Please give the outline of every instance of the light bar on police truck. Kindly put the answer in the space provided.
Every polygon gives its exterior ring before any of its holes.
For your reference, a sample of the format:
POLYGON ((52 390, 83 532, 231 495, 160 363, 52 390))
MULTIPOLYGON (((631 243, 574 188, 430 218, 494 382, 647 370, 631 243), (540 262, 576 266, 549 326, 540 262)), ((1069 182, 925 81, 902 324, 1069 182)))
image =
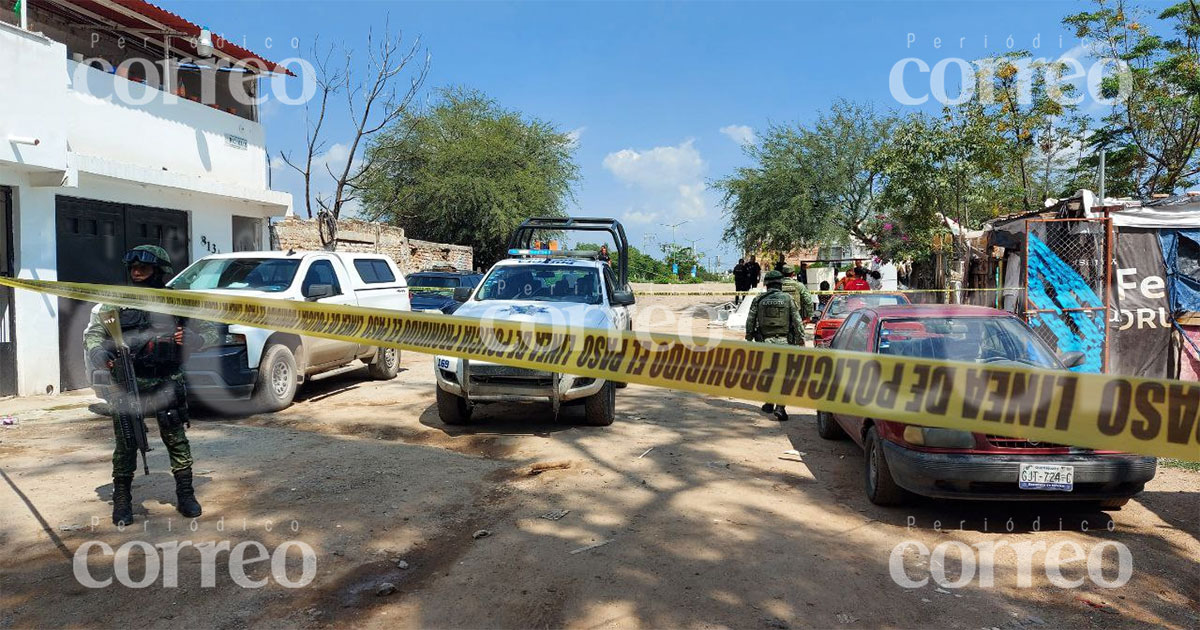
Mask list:
POLYGON ((509 249, 508 254, 512 256, 524 255, 535 256, 550 256, 559 253, 557 250, 543 249, 509 249))

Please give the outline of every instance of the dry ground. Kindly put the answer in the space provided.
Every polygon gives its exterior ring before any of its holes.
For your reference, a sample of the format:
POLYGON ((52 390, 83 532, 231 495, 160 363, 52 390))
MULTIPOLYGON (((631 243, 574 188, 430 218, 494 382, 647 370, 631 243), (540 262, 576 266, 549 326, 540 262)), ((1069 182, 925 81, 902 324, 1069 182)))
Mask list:
MULTIPOLYGON (((388 383, 370 382, 357 373, 308 384, 295 405, 282 413, 244 417, 207 414, 192 424, 198 491, 206 512, 192 531, 173 509, 173 489, 162 446, 151 453, 151 474, 135 479, 136 526, 119 533, 109 523, 111 425, 86 411, 86 396, 0 401, 0 415, 15 413, 21 426, 0 431, 0 627, 351 627, 792 628, 923 627, 949 628, 1200 627, 1200 473, 1166 468, 1128 507, 1114 513, 1034 504, 925 501, 894 510, 871 506, 862 493, 862 454, 853 443, 819 440, 809 411, 797 410, 786 425, 771 421, 751 402, 632 386, 618 393, 618 421, 611 428, 580 427, 578 408, 552 420, 547 405, 482 407, 478 422, 464 429, 445 426, 437 419, 430 357, 406 352, 401 375, 388 383), (228 574, 227 554, 220 556, 212 588, 202 586, 199 553, 179 552, 179 586, 85 588, 73 578, 71 558, 80 545, 94 539, 115 547, 130 541, 259 541, 271 550, 287 540, 301 540, 316 550, 316 578, 304 588, 288 589, 271 580, 260 588, 242 588, 228 574), (1130 549, 1134 574, 1123 587, 1107 589, 1087 580, 1077 589, 1058 588, 1046 579, 1044 553, 1034 557, 1032 585, 1021 586, 1012 549, 997 551, 994 586, 901 588, 888 574, 895 545, 909 539, 932 548, 947 542, 1077 542, 1086 552, 1109 540, 1130 549), (570 467, 529 475, 531 464, 567 463, 570 467), (375 594, 384 581, 396 586, 393 595, 375 594), (569 511, 559 521, 540 517, 558 510, 569 511)), ((897 557, 914 580, 930 575, 930 561, 911 551, 897 557)), ((93 550, 88 565, 97 579, 113 576, 113 559, 93 550)), ((641 301, 685 313, 703 299, 675 297, 641 301)), ((1110 547, 1103 564, 1106 579, 1117 578, 1116 555, 1110 547)), ((1080 561, 1062 569, 1067 578, 1087 577, 1080 561)), ((302 573, 295 552, 286 566, 292 580, 302 573)), ((145 574, 141 553, 134 553, 133 580, 145 574)), ((248 569, 250 578, 268 577, 267 562, 248 569)), ((951 579, 957 576, 958 561, 946 561, 951 579)), ((688 324, 703 332, 705 320, 688 324)))

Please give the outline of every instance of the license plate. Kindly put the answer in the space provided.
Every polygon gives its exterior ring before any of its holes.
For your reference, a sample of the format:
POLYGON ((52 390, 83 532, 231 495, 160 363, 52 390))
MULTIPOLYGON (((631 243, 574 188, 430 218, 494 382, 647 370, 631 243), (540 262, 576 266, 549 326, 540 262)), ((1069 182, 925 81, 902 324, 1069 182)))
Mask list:
POLYGON ((443 358, 437 358, 437 366, 439 369, 448 370, 450 369, 450 363, 449 359, 443 358))
POLYGON ((1019 474, 1019 488, 1025 490, 1063 491, 1068 492, 1073 491, 1073 477, 1074 467, 1070 465, 1032 464, 1021 464, 1019 474))

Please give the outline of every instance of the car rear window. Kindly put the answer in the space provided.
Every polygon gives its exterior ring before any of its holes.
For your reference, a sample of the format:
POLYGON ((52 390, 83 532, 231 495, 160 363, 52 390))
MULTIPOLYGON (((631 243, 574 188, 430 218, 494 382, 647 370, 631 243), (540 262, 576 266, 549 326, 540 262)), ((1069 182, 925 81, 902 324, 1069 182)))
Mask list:
POLYGON ((395 276, 387 262, 380 259, 354 259, 354 266, 357 272, 364 283, 371 284, 390 283, 396 280, 395 276))
POLYGON ((844 318, 850 313, 861 308, 881 306, 887 306, 908 304, 909 300, 904 295, 896 294, 842 294, 834 297, 829 305, 826 317, 836 319, 844 318))

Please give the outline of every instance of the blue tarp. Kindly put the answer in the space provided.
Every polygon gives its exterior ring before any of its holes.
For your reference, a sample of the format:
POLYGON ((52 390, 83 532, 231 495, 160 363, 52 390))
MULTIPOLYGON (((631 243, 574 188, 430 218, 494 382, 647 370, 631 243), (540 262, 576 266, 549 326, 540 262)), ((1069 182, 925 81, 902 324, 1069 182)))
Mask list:
POLYGON ((1173 313, 1188 312, 1200 312, 1200 229, 1177 230, 1169 229, 1160 229, 1159 239, 1167 274, 1168 293, 1170 301, 1170 308, 1173 313))

